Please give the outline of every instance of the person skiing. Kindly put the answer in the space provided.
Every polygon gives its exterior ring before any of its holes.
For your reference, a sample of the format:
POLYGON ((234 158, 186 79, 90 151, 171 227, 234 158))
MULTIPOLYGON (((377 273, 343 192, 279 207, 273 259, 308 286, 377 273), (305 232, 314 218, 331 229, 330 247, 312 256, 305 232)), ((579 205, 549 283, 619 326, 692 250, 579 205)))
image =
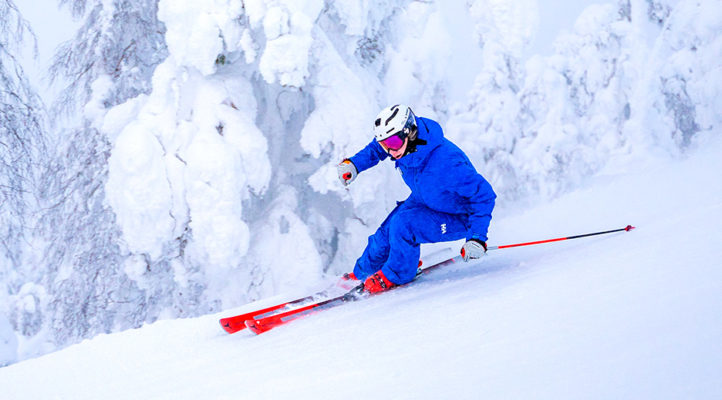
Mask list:
POLYGON ((342 161, 337 167, 339 178, 345 187, 353 182, 359 174, 389 157, 393 159, 405 182, 411 190, 411 194, 390 213, 374 234, 369 237, 367 246, 355 265, 352 273, 344 275, 348 279, 356 279, 364 282, 364 292, 377 293, 412 281, 416 276, 420 255, 420 244, 467 239, 460 252, 465 262, 485 255, 488 229, 496 196, 490 184, 476 170, 467 156, 460 148, 444 137, 441 126, 434 120, 416 116, 408 106, 398 104, 385 108, 379 113, 374 122, 374 139, 363 149, 353 156, 342 161))

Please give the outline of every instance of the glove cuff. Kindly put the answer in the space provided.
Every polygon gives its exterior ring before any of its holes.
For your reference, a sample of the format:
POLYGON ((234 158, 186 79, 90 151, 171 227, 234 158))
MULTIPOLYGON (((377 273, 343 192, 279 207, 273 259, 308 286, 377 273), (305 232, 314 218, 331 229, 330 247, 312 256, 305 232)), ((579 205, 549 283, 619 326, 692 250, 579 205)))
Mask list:
POLYGON ((358 175, 358 169, 355 165, 349 158, 346 158, 342 160, 341 164, 349 164, 354 167, 355 170, 358 175))
POLYGON ((483 241, 479 239, 475 238, 472 238, 467 241, 473 241, 478 243, 482 245, 484 249, 485 253, 487 250, 487 246, 486 242, 483 241))

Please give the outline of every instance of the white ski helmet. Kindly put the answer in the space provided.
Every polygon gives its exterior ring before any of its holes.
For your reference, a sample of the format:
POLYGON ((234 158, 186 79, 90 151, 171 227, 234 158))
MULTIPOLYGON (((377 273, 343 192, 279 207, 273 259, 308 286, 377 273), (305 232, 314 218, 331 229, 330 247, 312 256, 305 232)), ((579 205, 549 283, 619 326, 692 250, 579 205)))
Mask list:
POLYGON ((374 123, 374 131, 375 139, 380 142, 394 135, 400 134, 401 138, 410 137, 410 141, 416 138, 417 125, 415 115, 408 106, 398 104, 383 109, 377 116, 374 123))

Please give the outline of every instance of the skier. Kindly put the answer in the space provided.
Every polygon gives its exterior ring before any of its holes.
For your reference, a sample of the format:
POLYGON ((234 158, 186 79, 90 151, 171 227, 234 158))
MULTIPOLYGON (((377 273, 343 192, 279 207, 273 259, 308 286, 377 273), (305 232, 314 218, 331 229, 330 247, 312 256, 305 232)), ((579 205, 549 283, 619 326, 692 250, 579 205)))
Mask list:
POLYGON ((357 261, 352 273, 344 276, 348 279, 363 280, 365 292, 375 293, 410 282, 415 278, 420 256, 420 244, 467 239, 460 251, 464 261, 480 258, 485 254, 488 228, 496 196, 490 184, 479 174, 463 151, 445 137, 439 124, 431 119, 416 117, 409 107, 402 105, 395 105, 383 109, 374 120, 374 139, 363 149, 353 156, 342 161, 337 168, 340 181, 346 186, 355 180, 358 174, 390 156, 401 173, 404 180, 411 190, 410 196, 396 207, 369 239, 363 254, 357 261))

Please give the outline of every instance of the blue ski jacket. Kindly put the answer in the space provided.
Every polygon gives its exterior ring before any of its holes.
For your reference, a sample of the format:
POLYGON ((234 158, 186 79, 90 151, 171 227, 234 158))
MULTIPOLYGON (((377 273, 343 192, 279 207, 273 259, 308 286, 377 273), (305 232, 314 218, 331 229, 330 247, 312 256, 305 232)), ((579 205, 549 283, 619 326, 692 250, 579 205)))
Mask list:
MULTIPOLYGON (((407 201, 424 205, 432 210, 462 217, 465 222, 466 238, 487 241, 487 235, 496 196, 490 184, 478 173, 465 153, 453 143, 444 137, 441 126, 431 119, 416 117, 418 128, 418 138, 422 144, 418 144, 415 151, 395 161, 395 166, 401 172, 404 182, 411 188, 411 193, 407 201)), ((359 173, 374 166, 389 156, 376 141, 372 140, 365 148, 350 158, 359 173)))

